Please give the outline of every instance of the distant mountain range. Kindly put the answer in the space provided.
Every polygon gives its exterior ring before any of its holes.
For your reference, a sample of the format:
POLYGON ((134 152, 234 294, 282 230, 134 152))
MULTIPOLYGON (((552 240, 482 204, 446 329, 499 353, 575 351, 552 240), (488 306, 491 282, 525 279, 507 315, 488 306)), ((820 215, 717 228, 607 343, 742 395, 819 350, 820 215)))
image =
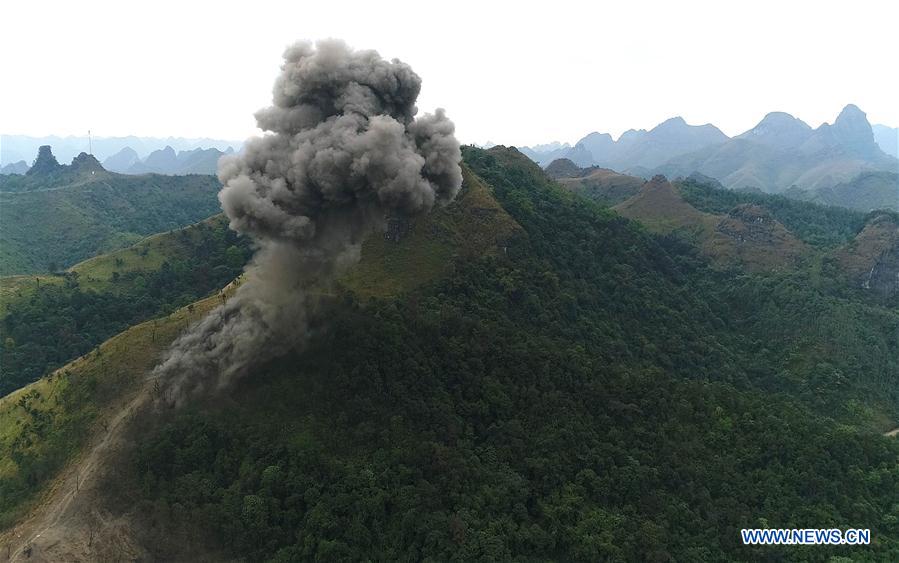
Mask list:
POLYGON ((899 128, 894 128, 878 124, 874 124, 872 128, 875 140, 881 149, 889 155, 899 158, 899 128))
POLYGON ((229 146, 224 152, 214 148, 197 148, 192 150, 176 152, 170 145, 164 148, 153 152, 144 159, 140 159, 136 151, 128 147, 109 157, 103 161, 103 166, 108 170, 125 174, 134 174, 155 173, 169 175, 200 174, 216 174, 218 161, 221 156, 234 153, 233 149, 229 146))
POLYGON ((648 170, 664 163, 674 157, 729 140, 727 136, 712 124, 697 126, 688 125, 680 116, 665 121, 649 131, 631 129, 622 134, 618 140, 614 140, 610 134, 595 132, 589 134, 580 140, 572 147, 566 144, 553 143, 521 148, 522 152, 544 167, 558 158, 567 158, 580 167, 596 166, 622 171, 633 172, 634 168, 648 170))
MULTIPOLYGON (((887 209, 899 212, 899 174, 892 172, 863 172, 850 181, 814 190, 788 189, 781 195, 794 199, 867 212, 887 209)), ((580 168, 570 160, 562 158, 554 161, 544 169, 545 173, 563 187, 608 206, 614 206, 637 194, 646 181, 641 177, 618 173, 612 170, 595 166, 580 168)), ((713 178, 695 171, 683 179, 724 190, 725 186, 713 178)), ((761 190, 748 190, 760 194, 761 190)))
POLYGON ((716 127, 710 124, 695 126, 688 125, 681 117, 675 117, 664 122, 650 130, 628 130, 615 142, 609 134, 592 133, 577 143, 570 153, 569 159, 581 166, 597 165, 601 167, 632 172, 647 172, 674 157, 727 141, 728 137, 716 127))
POLYGON ((865 114, 854 105, 847 105, 832 124, 826 123, 815 129, 791 115, 778 112, 769 114, 754 128, 734 138, 671 159, 653 171, 670 177, 687 176, 695 171, 717 179, 726 187, 734 189, 758 189, 765 192, 778 193, 793 187, 809 191, 830 188, 840 183, 849 182, 862 173, 876 171, 896 172, 899 168, 899 161, 883 152, 877 144, 865 114))
POLYGON ((48 145, 53 147, 54 152, 61 161, 65 162, 69 161, 82 152, 93 154, 99 161, 104 161, 127 147, 133 150, 141 158, 145 158, 153 152, 169 146, 176 151, 189 151, 199 148, 214 148, 223 152, 230 148, 237 152, 242 146, 242 141, 205 138, 193 138, 171 137, 166 138, 130 136, 124 137, 94 137, 90 143, 87 136, 75 136, 61 137, 57 136, 39 137, 2 134, 0 138, 0 166, 23 161, 30 163, 40 146, 48 145))
POLYGON ((824 187, 817 190, 804 191, 791 189, 783 194, 796 199, 800 199, 828 205, 832 205, 865 211, 871 211, 879 209, 891 209, 899 212, 899 174, 892 172, 884 172, 863 172, 848 182, 842 182, 832 187, 824 187))
POLYGON ((0 167, 0 175, 17 174, 24 174, 28 171, 29 167, 26 161, 22 160, 17 162, 11 163, 0 167))
POLYGON ((726 188, 755 190, 771 193, 783 193, 804 199, 862 208, 875 206, 896 208, 899 197, 899 186, 896 182, 899 163, 895 155, 897 130, 879 125, 872 128, 864 112, 850 104, 843 109, 833 124, 826 123, 815 129, 801 120, 782 112, 769 113, 755 127, 731 139, 712 125, 691 126, 680 117, 669 119, 651 130, 627 131, 616 142, 609 134, 591 133, 571 147, 555 144, 541 151, 536 147, 522 149, 530 158, 545 167, 562 157, 580 168, 599 167, 646 178, 660 173, 672 178, 687 177, 697 174, 717 180, 726 188), (865 192, 863 202, 852 202, 851 186, 862 186, 865 192))
MULTIPOLYGON (((213 148, 198 148, 176 152, 173 147, 168 145, 163 148, 152 152, 145 158, 141 158, 137 152, 129 146, 123 148, 103 161, 103 169, 123 174, 141 174, 152 173, 168 175, 202 174, 211 175, 216 174, 218 161, 221 156, 234 153, 233 148, 229 146, 223 151, 213 148)), ((24 160, 8 164, 0 168, 0 175, 27 174, 36 167, 53 167, 49 159, 58 166, 56 159, 50 152, 49 145, 40 146, 38 156, 32 167, 24 160)), ((95 156, 83 152, 79 154, 89 156, 96 161, 95 156)), ((77 155, 76 160, 82 157, 77 155)))

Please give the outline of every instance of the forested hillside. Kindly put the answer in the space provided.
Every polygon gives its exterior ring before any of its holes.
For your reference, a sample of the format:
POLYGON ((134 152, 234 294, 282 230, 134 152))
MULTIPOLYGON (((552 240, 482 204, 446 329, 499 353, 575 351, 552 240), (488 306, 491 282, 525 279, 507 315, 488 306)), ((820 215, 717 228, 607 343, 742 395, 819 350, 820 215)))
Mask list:
POLYGON ((803 202, 783 196, 749 191, 737 191, 717 187, 712 184, 690 179, 686 179, 678 183, 679 191, 686 201, 701 211, 716 213, 724 213, 741 204, 752 204, 764 206, 777 219, 799 238, 814 246, 829 248, 848 242, 861 230, 865 223, 865 213, 857 210, 803 202))
POLYGON ((110 419, 118 415, 122 405, 145 380, 146 372, 152 368, 159 354, 188 323, 205 314, 221 301, 220 295, 215 295, 180 309, 167 316, 153 319, 132 327, 97 346, 89 353, 76 359, 32 384, 0 398, 0 543, 9 546, 11 526, 21 522, 41 493, 53 493, 46 488, 65 466, 79 455, 92 438, 108 431, 110 419))
POLYGON ((59 271, 92 256, 125 247, 149 235, 185 226, 208 217, 221 210, 216 195, 220 186, 215 176, 164 176, 156 175, 126 176, 108 172, 92 159, 64 167, 57 165, 28 176, 0 176, 0 275, 6 275, 59 271))
POLYGON ((237 276, 250 254, 248 241, 227 228, 227 221, 220 215, 201 223, 152 237, 123 250, 89 259, 62 273, 52 275, 0 277, 0 355, 0 397, 26 385, 71 360, 90 351, 104 340, 134 324, 155 316, 168 314, 221 288, 237 276))
MULTIPOLYGON (((329 324, 300 352, 260 365, 238 387, 180 410, 134 421, 130 450, 121 453, 99 509, 122 515, 148 558, 192 560, 230 554, 248 560, 362 559, 696 560, 811 559, 840 555, 888 560, 899 556, 899 444, 879 433, 896 426, 899 312, 866 299, 814 260, 786 271, 750 273, 713 267, 687 238, 650 233, 642 226, 554 184, 516 150, 497 147, 489 151, 465 148, 465 187, 456 202, 421 221, 391 225, 386 235, 365 241, 361 263, 327 299, 329 324), (868 547, 750 548, 740 545, 740 527, 844 527, 871 528, 874 544, 868 547), (434 253, 451 260, 447 266, 412 259, 434 253)), ((82 360, 0 402, 2 458, 0 513, 9 525, 88 435, 102 430, 110 407, 139 383, 155 356, 188 320, 214 306, 216 298, 123 333, 82 360)), ((856 215, 823 216, 792 201, 771 213, 824 251, 847 237, 856 215)), ((730 204, 696 186, 692 201, 710 211, 730 204)), ((230 260, 226 251, 210 254, 210 262, 230 260)))
POLYGON ((804 270, 758 274, 712 269, 690 244, 676 236, 653 236, 636 224, 558 188, 516 150, 497 147, 488 151, 466 148, 464 158, 522 230, 496 253, 455 261, 451 275, 407 289, 400 296, 357 300, 348 292, 334 305, 332 326, 313 341, 307 350, 264 365, 224 398, 182 410, 161 424, 142 427, 130 460, 134 481, 115 490, 114 503, 135 508, 144 544, 160 559, 190 558, 212 548, 254 560, 334 559, 737 560, 772 558, 791 560, 859 554, 858 548, 746 548, 738 540, 741 527, 870 527, 875 541, 862 555, 887 560, 899 557, 898 444, 879 435, 897 419, 898 313, 839 293, 804 270))

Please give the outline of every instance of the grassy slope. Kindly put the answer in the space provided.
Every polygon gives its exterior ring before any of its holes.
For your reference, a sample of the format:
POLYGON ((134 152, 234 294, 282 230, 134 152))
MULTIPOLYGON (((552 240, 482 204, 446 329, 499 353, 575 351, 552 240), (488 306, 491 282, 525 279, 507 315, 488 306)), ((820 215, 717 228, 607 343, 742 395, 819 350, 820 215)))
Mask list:
MULTIPOLYGON (((121 291, 127 288, 123 285, 112 282, 113 272, 122 275, 133 272, 150 272, 158 270, 164 261, 188 257, 198 239, 198 233, 192 224, 175 230, 150 236, 126 248, 99 255, 80 262, 67 269, 65 273, 76 274, 81 288, 86 290, 103 291, 121 291)), ((65 281, 65 274, 32 274, 0 277, 0 320, 4 316, 9 306, 29 298, 39 285, 63 285, 65 281)), ((226 223, 225 217, 219 214, 199 222, 215 229, 223 228, 226 223)))
POLYGON ((220 208, 216 196, 220 186, 214 176, 163 176, 155 175, 129 176, 107 173, 86 179, 79 176, 75 180, 57 179, 45 187, 28 191, 0 191, 0 272, 4 275, 45 272, 54 264, 58 267, 65 267, 94 255, 124 247, 152 234, 184 226, 214 214, 220 208))
POLYGON ((500 252, 504 241, 521 229, 490 194, 489 188, 468 169, 463 167, 463 189, 452 204, 412 221, 409 237, 402 237, 397 243, 382 236, 371 236, 363 246, 361 262, 341 280, 342 284, 362 298, 393 296, 438 278, 447 272, 453 258, 467 258, 500 252))
POLYGON ((58 275, 14 276, 0 279, 0 340, 5 344, 0 350, 0 396, 35 380, 129 326, 168 313, 208 295, 237 276, 250 253, 248 240, 230 231, 223 216, 218 215, 190 226, 150 237, 126 249, 89 259, 58 275))
POLYGON ((85 442, 90 433, 96 431, 103 418, 115 410, 138 386, 144 375, 156 362, 161 352, 191 321, 199 318, 219 303, 219 296, 214 296, 179 310, 171 315, 134 326, 103 343, 95 351, 73 361, 44 378, 0 399, 0 475, 0 528, 17 521, 35 498, 35 494, 85 442))
POLYGON ((642 178, 617 173, 611 170, 599 168, 585 176, 573 177, 564 177, 556 179, 559 184, 590 199, 606 205, 616 205, 637 194, 644 182, 642 178))
POLYGON ((774 271, 794 268, 801 256, 807 252, 805 245, 768 214, 766 210, 758 206, 737 206, 726 215, 714 214, 699 210, 685 200, 677 187, 666 181, 654 179, 643 186, 637 194, 614 207, 616 211, 626 217, 638 221, 654 232, 666 234, 675 233, 693 242, 716 264, 723 267, 737 267, 754 272, 774 271))

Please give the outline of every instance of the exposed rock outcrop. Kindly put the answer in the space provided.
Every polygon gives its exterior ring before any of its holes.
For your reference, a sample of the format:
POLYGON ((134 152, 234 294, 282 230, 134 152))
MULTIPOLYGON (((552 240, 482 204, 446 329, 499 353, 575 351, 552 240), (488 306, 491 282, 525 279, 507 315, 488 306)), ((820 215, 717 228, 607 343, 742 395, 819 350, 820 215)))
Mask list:
POLYGON ((71 171, 82 173, 86 172, 90 173, 106 171, 97 159, 92 155, 82 152, 72 160, 71 171))
POLYGON ((61 166, 55 157, 52 152, 51 146, 47 145, 43 145, 39 149, 37 157, 31 167, 26 174, 29 175, 40 175, 53 173, 61 168, 61 166))
POLYGON ((873 216, 852 242, 837 250, 834 255, 837 264, 856 286, 880 299, 887 300, 899 295, 899 216, 887 212, 873 216))

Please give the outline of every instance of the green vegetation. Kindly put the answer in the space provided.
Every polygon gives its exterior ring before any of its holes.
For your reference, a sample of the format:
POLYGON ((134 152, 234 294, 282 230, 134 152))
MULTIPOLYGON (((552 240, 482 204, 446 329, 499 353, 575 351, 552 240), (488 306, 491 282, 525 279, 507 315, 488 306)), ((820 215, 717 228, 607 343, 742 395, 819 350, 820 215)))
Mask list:
POLYGON ((827 206, 798 201, 784 196, 745 191, 738 191, 719 188, 692 180, 685 180, 678 183, 679 192, 686 201, 701 211, 712 213, 726 213, 739 204, 751 203, 763 206, 779 221, 800 239, 814 246, 823 247, 834 247, 849 241, 861 230, 865 222, 865 213, 838 207, 827 206))
MULTIPOLYGON (((31 501, 62 464, 83 446, 87 437, 124 398, 189 319, 197 320, 220 300, 217 295, 168 315, 128 329, 80 358, 0 400, 0 455, 6 462, 0 462, 0 530, 18 520, 31 501)), ((151 237, 129 248, 90 259, 71 268, 65 276, 19 276, 3 279, 0 306, 3 313, 30 311, 34 324, 50 328, 47 336, 36 334, 31 349, 56 351, 52 345, 57 326, 70 321, 58 317, 100 315, 92 320, 99 324, 120 324, 133 307, 129 295, 140 302, 155 283, 167 281, 159 274, 170 269, 183 275, 168 278, 171 301, 160 306, 166 312, 176 301, 190 303, 190 293, 202 291, 205 285, 216 283, 218 276, 233 276, 248 254, 246 239, 236 239, 220 214, 192 227, 151 237), (118 311, 101 310, 109 303, 123 307, 118 311), (55 306, 46 300, 62 298, 55 306), (192 284, 183 274, 197 277, 192 284), (60 287, 71 291, 60 295, 60 287)), ((362 298, 393 295, 435 280, 449 265, 426 255, 435 247, 445 256, 471 257, 499 253, 501 244, 519 228, 490 195, 489 188, 465 169, 463 189, 454 203, 408 225, 411 235, 389 243, 382 237, 371 237, 364 245, 361 264, 340 282, 362 298), (420 263, 408 257, 430 258, 420 263)), ((29 366, 40 358, 20 362, 29 366)), ((89 337, 94 325, 84 327, 89 337)))
MULTIPOLYGON (((678 237, 652 235, 636 224, 556 186, 516 150, 497 147, 488 151, 465 148, 465 160, 521 228, 499 251, 454 262, 452 275, 410 287, 398 298, 374 291, 362 302, 347 293, 333 312, 331 329, 318 335, 305 352, 262 366, 227 397, 186 409, 154 429, 143 429, 133 451, 134 489, 118 491, 120 501, 136 505, 147 523, 145 541, 160 559, 174 558, 199 535, 248 560, 368 559, 373 560, 814 560, 837 556, 894 561, 899 556, 899 444, 878 435, 898 414, 899 312, 842 297, 804 271, 754 274, 712 269, 691 245, 678 237), (742 527, 870 527, 876 544, 863 548, 749 548, 739 544, 742 527)), ((806 221, 805 233, 829 244, 826 223, 798 210, 779 211, 783 223, 806 221)))
POLYGON ((559 184, 589 199, 608 206, 614 206, 637 194, 644 182, 641 178, 617 173, 610 170, 599 168, 583 176, 569 177, 562 177, 555 179, 559 184))
POLYGON ((385 236, 373 236, 364 243, 361 262, 341 279, 342 285, 361 298, 395 296, 437 279, 448 272, 453 259, 469 259, 500 252, 502 247, 520 228, 491 195, 489 188, 467 168, 463 166, 463 187, 454 202, 427 215, 399 225, 395 233, 388 232, 385 236))
POLYGON ((181 227, 203 219, 220 210, 216 195, 220 186, 214 176, 162 176, 156 175, 126 176, 100 171, 95 176, 71 175, 42 177, 0 176, 0 274, 5 275, 58 271, 94 255, 128 246, 149 235, 181 227), (9 184, 16 182, 41 182, 27 190, 17 191, 9 184))
POLYGON ((105 423, 144 379, 146 372, 153 367, 163 349, 193 320, 199 318, 220 302, 219 296, 213 296, 167 315, 130 328, 98 346, 91 352, 22 389, 0 398, 0 530, 9 527, 20 519, 49 480, 81 449, 92 434, 102 430, 105 423))
POLYGON ((108 338, 132 325, 155 316, 168 314, 221 288, 239 274, 250 253, 248 242, 228 229, 224 217, 217 216, 209 220, 178 231, 155 236, 124 250, 93 258, 75 266, 63 275, 51 276, 0 278, 0 343, 0 396, 26 385, 67 362, 89 351, 108 338))

